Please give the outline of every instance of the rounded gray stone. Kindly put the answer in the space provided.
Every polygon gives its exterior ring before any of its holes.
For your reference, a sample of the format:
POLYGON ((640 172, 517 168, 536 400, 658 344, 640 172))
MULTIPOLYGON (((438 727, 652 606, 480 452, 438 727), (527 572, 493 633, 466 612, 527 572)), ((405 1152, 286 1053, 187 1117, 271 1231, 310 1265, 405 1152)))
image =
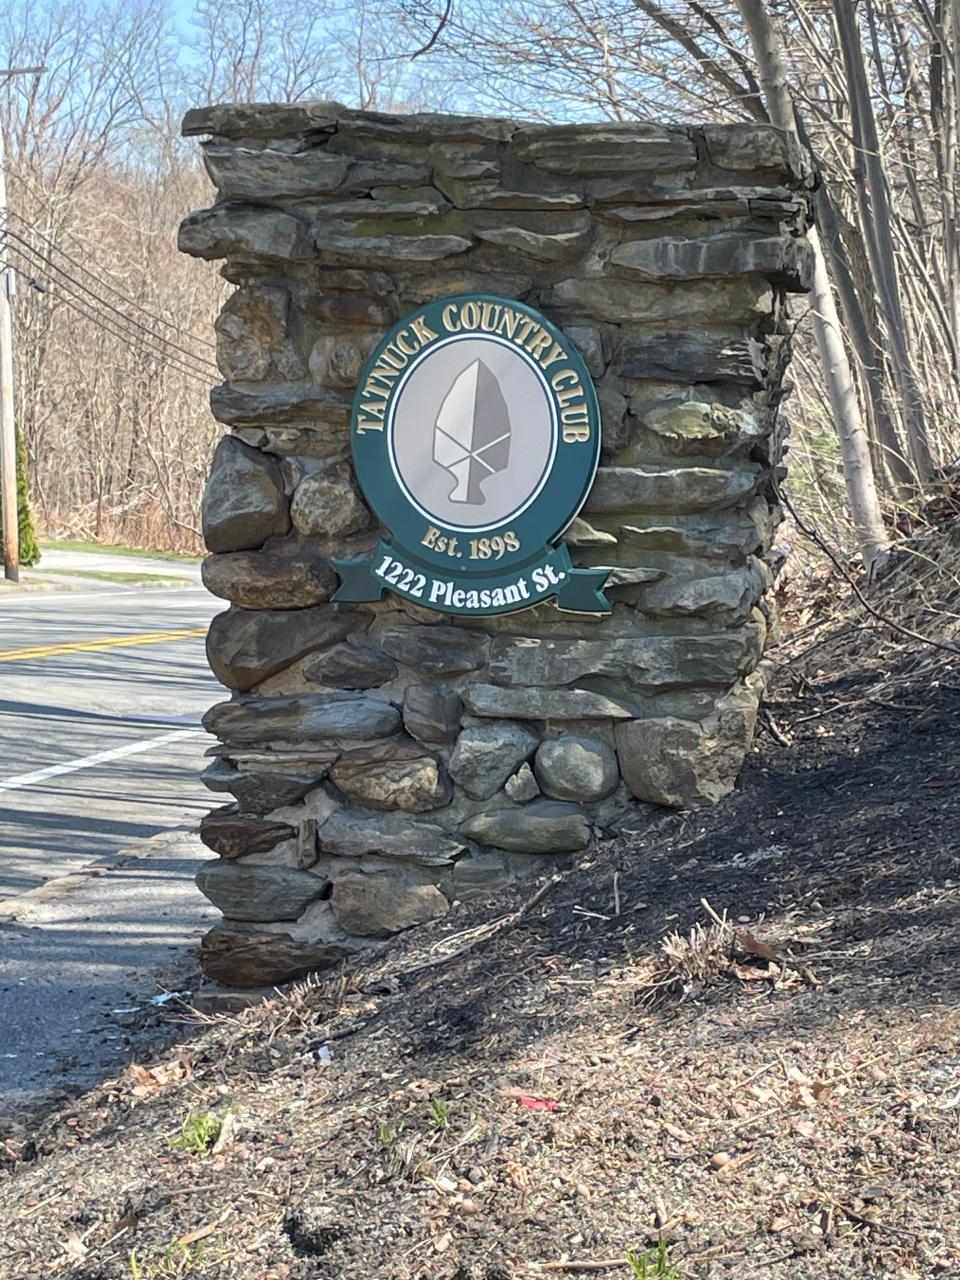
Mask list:
POLYGON ((309 904, 324 892, 324 880, 307 872, 281 866, 249 866, 231 861, 216 861, 204 865, 196 874, 196 883, 203 893, 230 919, 241 921, 273 921, 298 919, 309 904))
POLYGON ((248 690, 308 654, 329 647, 351 634, 360 634, 370 619, 348 605, 324 604, 308 608, 280 610, 231 608, 213 618, 207 637, 207 657, 213 672, 222 683, 231 689, 248 690))
POLYGON ((312 349, 309 360, 310 373, 314 381, 320 386, 341 389, 352 389, 358 381, 369 353, 369 343, 362 345, 331 335, 324 335, 319 338, 312 349))
POLYGON ((348 933, 367 937, 386 938, 401 931, 445 915, 450 907, 447 898, 432 884, 406 884, 391 877, 360 874, 349 874, 337 878, 332 887, 331 906, 338 923, 348 933))
POLYGON ((395 663, 379 651, 357 644, 339 643, 304 666, 303 673, 306 680, 319 684, 345 689, 365 689, 379 686, 394 678, 398 669, 395 663))
POLYGON ((733 790, 755 730, 759 698, 759 688, 755 677, 718 699, 714 713, 697 722, 670 716, 630 722, 616 727, 615 734, 621 770, 628 789, 638 800, 679 809, 692 809, 704 804, 716 802, 733 790))
POLYGON ((461 723, 462 703, 456 688, 448 685, 424 684, 408 686, 405 692, 403 706, 404 727, 410 735, 419 741, 431 743, 452 743, 456 738, 461 723))
POLYGON ((596 378, 602 377, 606 367, 601 334, 595 326, 583 324, 564 325, 564 333, 577 348, 584 359, 589 372, 596 378))
POLYGON ((544 793, 557 799, 591 802, 603 799, 614 791, 619 781, 619 773, 616 754, 610 746, 599 739, 571 735, 542 743, 537 752, 534 766, 537 779, 544 793))
POLYGON ((296 556, 281 556, 260 551, 240 551, 223 553, 207 557, 202 566, 202 579, 208 591, 246 609, 286 609, 307 607, 327 602, 338 586, 338 579, 328 561, 300 550, 296 556))
POLYGON ((206 977, 228 986, 248 988, 272 985, 331 966, 364 946, 359 938, 352 940, 337 923, 327 902, 314 902, 310 904, 302 916, 294 922, 247 923, 224 920, 206 934, 201 942, 200 961, 206 977))
POLYGON ((474 815, 461 824, 459 832, 479 844, 519 853, 554 853, 571 852, 584 848, 590 840, 591 826, 588 816, 579 806, 554 800, 540 800, 521 807, 507 807, 488 810, 474 815))
POLYGON ((287 533, 291 527, 280 467, 273 459, 229 435, 221 439, 215 452, 202 503, 202 529, 207 548, 213 552, 230 552, 260 547, 270 537, 287 533))
POLYGON ((345 465, 334 465, 308 475, 302 480, 293 497, 291 514, 294 525, 303 535, 337 538, 359 532, 371 524, 371 515, 354 486, 349 468, 345 465))
POLYGON ((450 774, 472 799, 485 799, 494 795, 521 763, 531 756, 538 746, 538 738, 532 732, 520 726, 508 724, 491 725, 465 729, 460 733, 449 763, 450 774))
POLYGON ((301 378, 305 371, 302 356, 290 338, 289 328, 290 296, 288 289, 254 285, 241 287, 228 299, 214 325, 217 338, 217 362, 224 377, 233 381, 257 381, 268 378, 291 380, 301 378))
POLYGON ((371 809, 419 813, 438 808, 448 803, 451 795, 451 787, 437 759, 415 743, 392 740, 343 754, 331 770, 330 778, 340 791, 351 800, 371 809))

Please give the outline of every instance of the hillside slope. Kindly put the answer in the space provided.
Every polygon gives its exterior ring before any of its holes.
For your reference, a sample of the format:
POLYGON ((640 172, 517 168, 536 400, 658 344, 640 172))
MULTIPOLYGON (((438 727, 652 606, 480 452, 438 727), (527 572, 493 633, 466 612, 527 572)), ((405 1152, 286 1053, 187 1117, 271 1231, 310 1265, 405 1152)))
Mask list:
POLYGON ((807 619, 773 657, 778 669, 761 734, 738 793, 710 811, 644 817, 551 881, 531 884, 401 939, 379 955, 232 1017, 188 1027, 180 1045, 8 1139, 0 1192, 1 1276, 106 1280, 192 1275, 268 1280, 529 1280, 544 1276, 630 1276, 626 1251, 666 1241, 670 1276, 784 1279, 960 1275, 960 1013, 957 1006, 960 687, 955 658, 877 629, 807 619), (215 1151, 197 1155, 170 1146, 190 1113, 211 1112, 226 1123, 215 1151))

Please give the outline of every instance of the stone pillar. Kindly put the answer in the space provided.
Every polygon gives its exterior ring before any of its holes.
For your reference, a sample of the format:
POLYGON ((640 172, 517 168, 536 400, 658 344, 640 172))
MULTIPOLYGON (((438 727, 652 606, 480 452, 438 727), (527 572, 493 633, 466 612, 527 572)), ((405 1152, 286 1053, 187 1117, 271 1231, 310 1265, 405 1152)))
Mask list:
POLYGON ((732 788, 753 734, 761 683, 757 671, 770 621, 768 552, 780 516, 773 491, 784 435, 778 412, 786 354, 784 295, 808 284, 807 201, 789 142, 773 128, 738 125, 669 128, 645 124, 539 126, 446 115, 395 116, 319 104, 211 107, 187 113, 183 132, 199 136, 218 201, 183 221, 179 247, 196 257, 225 260, 223 276, 237 287, 216 323, 222 383, 212 391, 212 411, 228 429, 216 451, 203 509, 206 586, 231 604, 210 626, 208 659, 230 694, 204 721, 219 741, 204 780, 230 801, 203 821, 202 839, 219 856, 199 873, 200 887, 225 915, 202 945, 206 973, 229 984, 273 983, 324 965, 583 848, 636 801, 684 808, 719 799, 732 788), (414 307, 444 295, 471 291, 525 301, 546 315, 581 352, 597 388, 602 414, 602 464, 584 509, 565 534, 575 566, 611 566, 608 617, 562 612, 551 604, 485 618, 451 618, 391 595, 369 606, 330 603, 338 581, 330 559, 369 552, 380 533, 351 473, 349 427, 353 392, 367 356, 391 325, 414 307))

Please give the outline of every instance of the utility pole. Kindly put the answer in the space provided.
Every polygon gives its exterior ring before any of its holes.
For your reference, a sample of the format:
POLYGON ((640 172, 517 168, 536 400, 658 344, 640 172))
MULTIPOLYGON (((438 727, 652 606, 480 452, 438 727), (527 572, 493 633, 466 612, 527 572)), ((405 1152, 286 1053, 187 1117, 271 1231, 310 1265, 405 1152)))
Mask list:
MULTIPOLYGON (((13 334, 10 300, 13 292, 13 273, 7 261, 7 206, 3 126, 0 122, 0 262, 0 502, 2 506, 2 529, 4 576, 13 583, 19 581, 19 535, 17 485, 13 334)), ((37 75, 43 72, 44 67, 0 68, 0 76, 37 75)))

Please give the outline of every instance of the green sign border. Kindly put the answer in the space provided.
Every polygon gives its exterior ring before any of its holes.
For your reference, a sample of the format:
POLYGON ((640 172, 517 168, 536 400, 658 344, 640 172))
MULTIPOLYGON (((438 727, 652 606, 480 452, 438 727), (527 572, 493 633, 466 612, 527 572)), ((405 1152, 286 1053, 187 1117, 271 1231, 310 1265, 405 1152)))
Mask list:
POLYGON ((388 589, 438 612, 469 616, 513 612, 555 596, 560 607, 583 612, 610 612, 611 606, 602 591, 609 569, 573 569, 566 546, 555 546, 557 538, 579 512, 591 488, 599 465, 601 420, 594 384, 578 350, 548 319, 522 302, 489 294, 462 293, 444 296, 413 310, 391 328, 369 358, 358 383, 351 420, 351 446, 356 477, 367 503, 393 540, 380 542, 372 555, 333 560, 342 580, 334 601, 379 600, 388 589), (512 339, 504 332, 498 338, 521 351, 542 382, 554 419, 555 455, 536 497, 518 514, 479 530, 439 524, 419 511, 395 473, 390 454, 390 428, 399 390, 415 365, 440 343, 495 335, 481 320, 494 318, 494 309, 508 308, 525 322, 522 342, 518 323, 512 339), (460 316, 469 303, 481 322, 466 329, 450 330, 444 317, 460 316), (392 384, 374 372, 404 361, 392 384), (569 439, 563 439, 563 412, 573 415, 569 439), (481 559, 480 552, 492 543, 491 555, 481 559), (587 439, 577 439, 586 424, 587 439))

